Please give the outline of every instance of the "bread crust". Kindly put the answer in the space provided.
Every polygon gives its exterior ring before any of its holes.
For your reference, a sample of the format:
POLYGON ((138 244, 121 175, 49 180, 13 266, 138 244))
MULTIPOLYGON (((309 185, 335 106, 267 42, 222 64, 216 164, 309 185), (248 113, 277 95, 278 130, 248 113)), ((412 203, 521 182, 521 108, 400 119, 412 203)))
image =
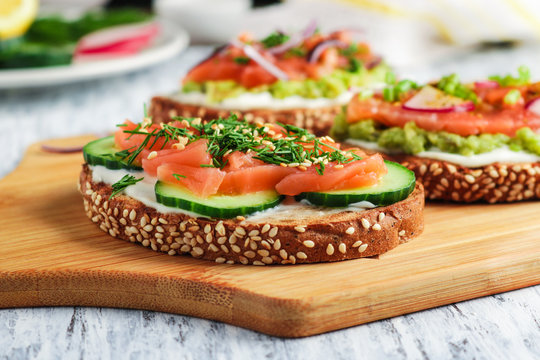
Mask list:
POLYGON ((444 161, 407 155, 387 155, 389 159, 400 163, 415 172, 418 181, 424 185, 426 197, 432 199, 447 200, 457 202, 473 202, 482 201, 490 203, 511 202, 525 200, 540 199, 540 162, 514 164, 496 163, 480 167, 470 168, 444 161))
POLYGON ((128 196, 118 195, 109 200, 111 186, 101 182, 93 182, 90 167, 84 163, 80 178, 79 186, 87 216, 104 231, 117 238, 139 244, 171 255, 184 254, 221 263, 235 263, 259 265, 308 263, 337 261, 381 254, 420 234, 424 225, 423 218, 424 196, 422 185, 417 185, 414 191, 407 199, 389 206, 371 209, 361 212, 346 211, 325 216, 323 221, 319 218, 302 220, 256 221, 232 219, 216 220, 205 218, 196 218, 177 213, 161 213, 128 196))
POLYGON ((154 123, 169 122, 172 116, 199 117, 206 121, 229 116, 231 112, 237 115, 239 119, 251 122, 265 122, 274 123, 278 122, 297 126, 305 129, 313 133, 318 136, 323 136, 328 134, 333 123, 334 117, 341 112, 341 105, 325 107, 311 108, 301 108, 281 110, 263 109, 255 109, 243 111, 236 111, 217 109, 205 106, 188 104, 182 103, 170 98, 162 96, 157 96, 152 98, 149 111, 154 123))

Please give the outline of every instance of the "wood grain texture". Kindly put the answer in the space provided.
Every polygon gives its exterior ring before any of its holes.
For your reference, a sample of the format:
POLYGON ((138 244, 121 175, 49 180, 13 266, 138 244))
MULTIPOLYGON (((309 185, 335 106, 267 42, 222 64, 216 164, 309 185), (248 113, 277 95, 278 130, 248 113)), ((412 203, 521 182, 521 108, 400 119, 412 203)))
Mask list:
MULTIPOLYGON (((0 307, 56 305, 74 305, 137 308, 177 313, 217 320, 275 335, 290 337, 307 336, 450 303, 540 283, 540 223, 536 219, 540 204, 535 202, 495 205, 432 204, 426 207, 425 228, 424 235, 375 259, 362 259, 336 263, 296 266, 249 267, 238 265, 222 265, 185 257, 170 257, 107 236, 86 218, 76 184, 82 158, 81 154, 58 155, 42 152, 37 144, 29 150, 18 169, 0 182, 0 307)), ((86 142, 92 138, 72 138, 58 142, 66 145, 86 142)))

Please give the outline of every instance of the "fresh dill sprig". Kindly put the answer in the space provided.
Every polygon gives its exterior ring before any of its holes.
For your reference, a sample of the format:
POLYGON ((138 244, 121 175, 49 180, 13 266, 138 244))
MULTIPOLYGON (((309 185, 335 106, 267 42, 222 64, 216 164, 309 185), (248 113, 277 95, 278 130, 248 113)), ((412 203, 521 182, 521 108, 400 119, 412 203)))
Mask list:
POLYGON ((109 198, 109 200, 113 198, 116 195, 124 190, 129 186, 133 185, 140 181, 144 179, 145 178, 140 178, 138 179, 131 175, 127 174, 117 182, 113 184, 112 183, 112 188, 113 192, 111 194, 109 198))
POLYGON ((301 166, 305 168, 315 166, 316 171, 322 175, 328 163, 333 162, 340 164, 345 164, 361 158, 352 152, 341 150, 332 145, 334 141, 329 138, 318 138, 304 129, 291 125, 278 123, 276 128, 271 125, 255 124, 239 121, 233 113, 230 117, 207 121, 196 118, 173 117, 173 122, 166 124, 161 124, 161 129, 156 128, 146 131, 138 129, 123 131, 131 136, 135 134, 146 136, 137 148, 122 152, 122 157, 129 153, 126 163, 131 164, 144 149, 153 149, 156 145, 162 149, 170 142, 181 142, 184 146, 200 139, 207 139, 207 151, 212 157, 212 164, 202 164, 201 167, 212 167, 223 169, 228 163, 227 156, 233 152, 253 153, 253 158, 271 164, 294 167, 301 166))
POLYGON ((172 174, 172 175, 176 180, 180 180, 182 178, 186 178, 186 176, 184 175, 179 174, 175 173, 172 174))

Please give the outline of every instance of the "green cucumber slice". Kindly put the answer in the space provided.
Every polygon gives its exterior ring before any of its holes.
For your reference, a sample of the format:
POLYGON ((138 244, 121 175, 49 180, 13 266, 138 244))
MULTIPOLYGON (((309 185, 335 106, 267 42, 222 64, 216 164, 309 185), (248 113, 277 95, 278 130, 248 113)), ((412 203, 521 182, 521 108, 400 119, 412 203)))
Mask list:
POLYGON ((388 174, 384 175, 380 182, 375 186, 344 190, 340 190, 325 192, 308 192, 302 193, 297 196, 297 200, 304 199, 308 200, 311 204, 332 207, 345 207, 352 203, 367 201, 379 206, 384 206, 392 204, 407 198, 414 189, 416 181, 414 173, 402 165, 389 161, 385 161, 388 169, 388 174))
POLYGON ((115 154, 120 150, 115 146, 114 136, 109 136, 90 142, 83 147, 83 155, 86 162, 90 165, 101 165, 113 170, 121 169, 134 170, 143 170, 140 166, 129 164, 115 154))
POLYGON ((244 215, 274 207, 282 201, 283 197, 273 190, 237 195, 217 195, 206 198, 202 198, 198 197, 185 188, 160 181, 155 184, 155 192, 157 201, 164 205, 194 212, 199 214, 217 218, 232 218, 240 215, 244 215))

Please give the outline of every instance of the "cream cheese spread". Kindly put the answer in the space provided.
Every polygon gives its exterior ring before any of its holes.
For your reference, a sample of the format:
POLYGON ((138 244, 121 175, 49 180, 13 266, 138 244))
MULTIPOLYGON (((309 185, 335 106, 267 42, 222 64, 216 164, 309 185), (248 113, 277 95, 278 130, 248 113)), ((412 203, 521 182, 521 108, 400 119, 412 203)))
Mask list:
MULTIPOLYGON (((433 149, 415 154, 414 156, 450 162, 456 164, 471 168, 484 166, 496 163, 528 163, 540 161, 540 156, 524 151, 512 151, 506 145, 489 152, 467 156, 452 153, 444 152, 438 149, 433 149)), ((378 143, 355 139, 347 139, 346 143, 367 149, 379 152, 391 154, 397 152, 380 147, 378 143)))

